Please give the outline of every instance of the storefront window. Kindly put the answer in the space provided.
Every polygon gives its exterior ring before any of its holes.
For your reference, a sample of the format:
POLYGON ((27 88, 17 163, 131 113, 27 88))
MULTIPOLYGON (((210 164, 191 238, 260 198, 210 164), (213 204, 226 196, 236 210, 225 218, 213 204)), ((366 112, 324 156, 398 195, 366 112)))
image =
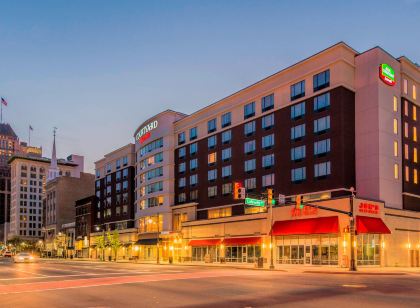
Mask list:
POLYGON ((380 241, 380 234, 360 234, 357 238, 357 265, 380 265, 380 256, 381 252, 380 241))
POLYGON ((218 262, 219 260, 220 255, 220 251, 218 246, 199 246, 195 247, 192 247, 192 261, 197 261, 214 262, 218 262))
POLYGON ((252 263, 256 262, 259 257, 261 257, 261 246, 259 245, 240 245, 236 246, 227 246, 225 256, 226 262, 252 263))

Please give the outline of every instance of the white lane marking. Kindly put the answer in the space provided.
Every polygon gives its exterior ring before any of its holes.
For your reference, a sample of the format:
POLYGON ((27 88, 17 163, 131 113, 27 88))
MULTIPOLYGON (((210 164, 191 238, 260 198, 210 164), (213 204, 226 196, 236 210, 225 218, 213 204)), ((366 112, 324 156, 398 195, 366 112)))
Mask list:
MULTIPOLYGON (((43 279, 53 278, 70 277, 74 277, 93 276, 98 276, 115 275, 119 275, 122 273, 118 272, 114 272, 116 273, 96 273, 78 274, 58 275, 45 276, 39 277, 29 277, 9 278, 4 278, 0 279, 0 281, 4 281, 21 280, 43 279)), ((126 274, 131 274, 132 272, 128 273, 126 274)), ((57 280, 61 282, 63 280, 57 280)), ((140 273, 142 272, 137 272, 140 273)))
POLYGON ((343 284, 342 287, 353 288, 367 288, 367 285, 359 284, 343 284))

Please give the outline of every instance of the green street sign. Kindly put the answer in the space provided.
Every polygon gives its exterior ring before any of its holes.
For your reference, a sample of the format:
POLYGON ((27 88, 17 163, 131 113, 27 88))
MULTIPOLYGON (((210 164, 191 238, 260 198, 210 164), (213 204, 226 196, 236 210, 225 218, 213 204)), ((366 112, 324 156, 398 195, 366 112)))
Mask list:
POLYGON ((265 202, 266 201, 257 199, 249 198, 245 198, 245 204, 250 206, 263 207, 265 206, 265 202))

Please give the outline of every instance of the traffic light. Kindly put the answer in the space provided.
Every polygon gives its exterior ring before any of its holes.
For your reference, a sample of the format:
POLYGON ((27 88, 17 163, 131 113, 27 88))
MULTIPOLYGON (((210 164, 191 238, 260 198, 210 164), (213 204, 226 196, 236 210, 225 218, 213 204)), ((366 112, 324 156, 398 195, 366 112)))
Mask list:
POLYGON ((239 198, 239 190, 241 187, 239 186, 241 186, 239 182, 234 182, 233 185, 233 198, 234 200, 238 200, 239 198))
POLYGON ((272 204, 273 198, 273 189, 267 189, 267 204, 270 205, 272 204))
POLYGON ((241 187, 240 189, 239 187, 239 199, 245 199, 246 197, 246 189, 245 187, 241 187))
POLYGON ((295 204, 295 208, 298 209, 303 209, 304 206, 302 202, 302 197, 301 195, 297 195, 296 197, 295 204))

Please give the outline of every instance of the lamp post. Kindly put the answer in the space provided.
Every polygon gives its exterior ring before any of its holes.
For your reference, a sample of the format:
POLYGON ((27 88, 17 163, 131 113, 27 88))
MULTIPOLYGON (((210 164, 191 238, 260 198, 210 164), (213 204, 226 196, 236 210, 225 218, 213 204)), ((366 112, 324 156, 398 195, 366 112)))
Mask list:
POLYGON ((354 194, 354 189, 353 187, 349 190, 351 191, 350 202, 350 213, 349 217, 350 221, 350 266, 349 270, 352 271, 356 271, 355 250, 354 244, 355 240, 355 231, 354 210, 354 199, 355 195, 354 194))
POLYGON ((274 264, 273 241, 273 234, 272 230, 273 224, 273 206, 271 201, 270 204, 270 248, 269 246, 270 252, 270 264, 269 268, 270 270, 274 270, 274 264))

